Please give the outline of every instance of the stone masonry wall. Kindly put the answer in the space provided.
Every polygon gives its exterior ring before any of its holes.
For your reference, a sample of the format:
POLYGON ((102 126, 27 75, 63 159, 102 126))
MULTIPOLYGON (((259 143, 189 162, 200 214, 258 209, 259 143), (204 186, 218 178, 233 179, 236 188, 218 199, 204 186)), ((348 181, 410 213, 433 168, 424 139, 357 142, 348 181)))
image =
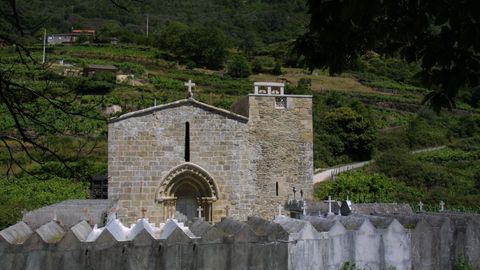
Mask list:
POLYGON ((256 183, 257 195, 255 206, 255 214, 270 219, 276 211, 279 204, 284 205, 294 186, 297 191, 296 195, 300 198, 300 190, 303 190, 305 199, 311 198, 313 191, 312 179, 313 175, 313 139, 312 106, 311 96, 284 96, 287 100, 287 107, 282 109, 275 106, 275 98, 280 96, 258 95, 249 95, 249 144, 254 155, 252 167, 256 174, 256 183), (275 188, 278 181, 278 196, 275 188))
POLYGON ((157 226, 146 219, 140 219, 131 227, 126 227, 118 220, 110 220, 105 227, 99 228, 82 221, 70 228, 63 226, 61 221, 51 221, 34 230, 22 222, 0 231, 0 265, 2 270, 32 269, 71 269, 213 269, 226 270, 269 269, 284 270, 291 269, 340 270, 347 263, 354 264, 361 269, 384 270, 392 269, 403 270, 451 270, 461 257, 473 270, 480 267, 480 245, 479 216, 455 213, 440 214, 421 214, 406 216, 379 216, 365 215, 351 216, 305 217, 301 220, 280 216, 271 221, 253 217, 244 222, 226 218, 214 225, 199 219, 188 227, 172 219, 157 226))
POLYGON ((201 167, 212 176, 219 189, 219 200, 213 204, 213 220, 217 222, 224 213, 224 207, 229 204, 231 216, 243 220, 252 213, 255 197, 255 186, 250 175, 249 164, 250 157, 247 142, 247 119, 220 111, 193 100, 183 100, 175 103, 125 115, 109 123, 108 169, 109 173, 109 199, 118 200, 118 216, 127 224, 131 223, 141 216, 141 208, 146 208, 150 221, 158 223, 164 221, 163 206, 155 202, 155 194, 162 180, 171 169, 185 163, 184 155, 185 139, 185 123, 189 121, 190 137, 190 162, 201 167))

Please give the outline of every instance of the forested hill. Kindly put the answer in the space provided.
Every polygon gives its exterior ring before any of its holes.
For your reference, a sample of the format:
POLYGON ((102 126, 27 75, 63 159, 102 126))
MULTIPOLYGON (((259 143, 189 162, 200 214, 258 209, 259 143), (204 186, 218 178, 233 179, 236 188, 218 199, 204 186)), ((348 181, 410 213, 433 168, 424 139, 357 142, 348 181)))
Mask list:
POLYGON ((46 19, 46 25, 50 33, 59 32, 66 32, 72 28, 95 28, 101 34, 110 35, 114 34, 125 39, 135 39, 145 35, 147 13, 149 17, 151 37, 154 41, 161 29, 170 22, 182 22, 191 25, 197 25, 218 28, 228 35, 233 46, 244 47, 245 43, 259 46, 275 42, 290 40, 303 33, 308 19, 306 4, 306 0, 175 0, 115 1, 128 10, 116 7, 110 0, 33 0, 31 1, 19 1, 21 7, 37 14, 39 18, 46 19))

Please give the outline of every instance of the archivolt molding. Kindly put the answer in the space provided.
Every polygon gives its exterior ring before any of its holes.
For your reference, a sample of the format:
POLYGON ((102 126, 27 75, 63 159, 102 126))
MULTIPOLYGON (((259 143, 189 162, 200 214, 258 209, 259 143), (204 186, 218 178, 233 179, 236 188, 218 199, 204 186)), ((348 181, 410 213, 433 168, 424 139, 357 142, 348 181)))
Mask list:
POLYGON ((191 181, 195 181, 201 186, 203 190, 202 199, 206 199, 210 201, 216 201, 218 198, 218 188, 214 180, 206 170, 199 166, 193 163, 188 162, 180 165, 174 168, 168 172, 161 182, 160 186, 157 190, 155 200, 160 203, 161 202, 167 201, 175 199, 174 194, 175 189, 184 182, 183 180, 187 179, 191 181))

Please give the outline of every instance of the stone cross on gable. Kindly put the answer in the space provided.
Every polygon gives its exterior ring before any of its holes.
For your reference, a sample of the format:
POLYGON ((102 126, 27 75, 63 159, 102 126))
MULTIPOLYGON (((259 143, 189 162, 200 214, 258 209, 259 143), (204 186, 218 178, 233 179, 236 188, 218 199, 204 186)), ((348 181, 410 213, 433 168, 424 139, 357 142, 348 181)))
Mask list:
POLYGON ((226 206, 225 206, 224 210, 225 208, 225 214, 228 218, 229 214, 230 207, 228 205, 226 206))
POLYGON ((335 201, 331 200, 331 196, 328 196, 328 200, 324 201, 327 202, 329 207, 329 211, 328 211, 327 215, 333 215, 332 208, 332 202, 333 202, 335 201))
POLYGON ((198 218, 201 219, 202 217, 202 213, 203 209, 200 205, 197 209, 198 214, 198 218))
POLYGON ((190 80, 184 84, 188 89, 188 92, 187 97, 189 98, 193 98, 193 96, 192 87, 196 85, 194 82, 193 84, 191 80, 190 80))
POLYGON ((145 212, 147 212, 147 209, 143 207, 141 210, 142 214, 142 219, 146 218, 145 217, 145 212))
POLYGON ((440 212, 443 212, 444 210, 445 203, 442 201, 441 200, 439 204, 440 206, 440 212))

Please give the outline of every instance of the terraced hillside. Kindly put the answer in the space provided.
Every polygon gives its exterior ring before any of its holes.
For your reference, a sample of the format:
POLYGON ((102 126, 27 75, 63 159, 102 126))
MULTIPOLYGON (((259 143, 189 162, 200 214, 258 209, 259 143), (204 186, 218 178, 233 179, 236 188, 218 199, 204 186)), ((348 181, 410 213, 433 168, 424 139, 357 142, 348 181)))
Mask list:
MULTIPOLYGON (((0 210, 0 227, 14 223, 23 209, 31 209, 65 199, 88 197, 87 187, 92 174, 106 174, 106 119, 112 116, 112 106, 124 113, 184 98, 186 94, 183 83, 189 79, 198 84, 193 93, 196 100, 227 109, 242 96, 251 92, 253 81, 286 81, 288 94, 313 94, 314 104, 313 114, 315 137, 314 150, 315 168, 321 168, 362 160, 379 159, 378 166, 364 171, 343 176, 347 180, 318 186, 317 197, 351 191, 359 201, 403 201, 415 204, 421 199, 432 204, 442 199, 458 208, 479 211, 480 207, 471 201, 479 202, 480 157, 476 154, 480 133, 480 122, 477 109, 461 102, 457 110, 436 115, 420 103, 427 90, 419 87, 413 75, 416 67, 403 64, 397 60, 383 59, 375 55, 359 59, 356 68, 337 77, 331 77, 321 70, 310 71, 297 68, 281 67, 281 74, 273 75, 276 63, 274 56, 253 56, 247 60, 261 65, 261 70, 246 78, 231 77, 226 69, 212 70, 192 67, 165 52, 153 47, 122 44, 118 45, 84 45, 56 46, 48 49, 46 66, 41 66, 29 60, 28 65, 21 63, 13 48, 1 48, 0 53, 1 66, 16 83, 21 103, 15 104, 16 108, 32 112, 34 117, 17 120, 10 116, 7 105, 0 106, 2 141, 0 153, 0 168, 6 177, 0 179, 0 204, 7 206, 0 210), (91 64, 114 65, 126 79, 120 83, 109 75, 78 76, 84 67, 91 64), (412 159, 408 156, 390 157, 389 152, 401 153, 416 149, 437 145, 448 145, 452 152, 412 159), (50 152, 37 148, 31 143, 24 143, 13 140, 18 134, 17 124, 54 151, 50 152), (55 97, 53 104, 41 96, 27 96, 24 88, 42 89, 45 96, 55 97), (63 104, 75 112, 86 114, 87 118, 69 114, 58 108, 57 104, 63 104), (403 168, 400 172, 394 171, 395 167, 403 168), (377 194, 390 194, 384 198, 377 194), (397 192, 384 193, 393 189, 397 192)), ((41 51, 32 47, 32 59, 41 60, 41 51)))

